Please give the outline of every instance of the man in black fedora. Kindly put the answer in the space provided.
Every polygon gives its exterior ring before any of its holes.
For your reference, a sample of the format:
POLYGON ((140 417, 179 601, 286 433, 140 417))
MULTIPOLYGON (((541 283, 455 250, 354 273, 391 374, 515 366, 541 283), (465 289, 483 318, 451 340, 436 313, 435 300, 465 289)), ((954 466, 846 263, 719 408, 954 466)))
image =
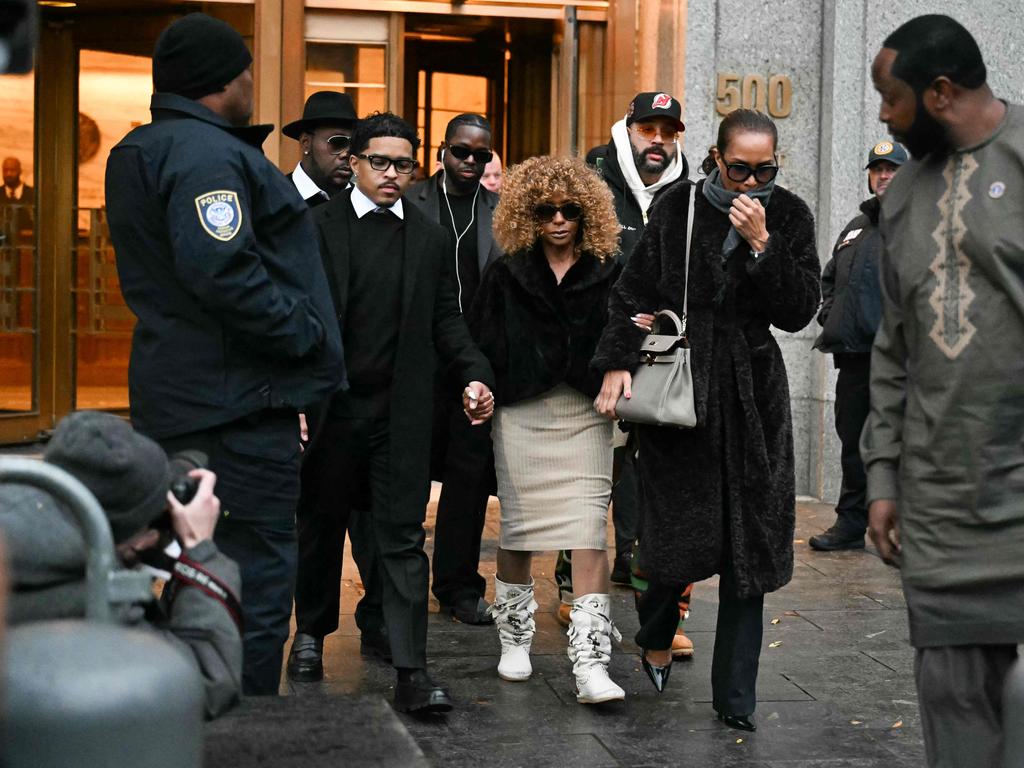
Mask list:
POLYGON ((299 141, 304 155, 289 177, 311 209, 326 201, 343 190, 349 185, 352 174, 349 164, 349 141, 358 118, 349 94, 318 90, 307 99, 301 118, 283 126, 282 131, 286 136, 299 141))

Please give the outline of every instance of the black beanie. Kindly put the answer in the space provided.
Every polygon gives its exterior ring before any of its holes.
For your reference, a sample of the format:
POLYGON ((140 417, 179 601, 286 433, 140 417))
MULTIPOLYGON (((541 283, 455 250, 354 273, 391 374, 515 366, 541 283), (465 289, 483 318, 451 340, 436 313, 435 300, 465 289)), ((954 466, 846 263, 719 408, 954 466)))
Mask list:
POLYGON ((58 425, 44 455, 44 459, 70 473, 91 491, 107 515, 115 543, 120 543, 149 526, 165 509, 170 476, 166 454, 153 440, 138 433, 124 420, 112 414, 95 411, 80 411, 67 416, 58 425))
POLYGON ((229 24, 199 12, 189 14, 169 25, 158 38, 153 57, 153 79, 155 92, 172 93, 194 100, 219 91, 247 68, 252 63, 252 57, 241 36, 229 24))

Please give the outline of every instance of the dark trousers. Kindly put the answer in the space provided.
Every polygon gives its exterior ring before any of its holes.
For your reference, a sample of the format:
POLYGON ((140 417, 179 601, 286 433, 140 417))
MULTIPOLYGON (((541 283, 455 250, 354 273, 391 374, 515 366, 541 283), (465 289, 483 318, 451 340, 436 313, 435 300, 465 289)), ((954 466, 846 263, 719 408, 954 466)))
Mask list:
POLYGON ((870 355, 866 354, 836 355, 836 363, 840 366, 836 385, 835 414, 836 429, 841 443, 841 457, 842 483, 840 497, 836 507, 837 523, 849 532, 862 534, 866 531, 868 520, 866 504, 866 473, 859 451, 861 433, 870 411, 870 355))
POLYGON ((1018 654, 1016 645, 974 645, 917 648, 915 658, 915 677, 918 693, 928 768, 995 768, 1003 764, 1003 690, 1018 654))
POLYGON ((337 608, 333 616, 325 615, 321 595, 328 580, 339 583, 340 565, 334 570, 333 559, 343 556, 337 545, 337 532, 347 529, 354 509, 358 509, 362 521, 350 530, 354 549, 371 556, 380 576, 383 618, 388 632, 395 667, 426 668, 427 603, 429 568, 424 550, 423 507, 394 515, 392 499, 403 490, 395 487, 390 458, 390 427, 388 418, 328 418, 318 428, 317 443, 324 446, 322 462, 331 469, 320 473, 315 504, 299 527, 300 548, 315 555, 300 560, 296 604, 297 631, 320 636, 326 627, 337 627, 337 608), (319 549, 315 542, 321 537, 330 544, 319 549))
POLYGON ((355 619, 361 631, 371 633, 384 628, 382 597, 383 586, 372 543, 369 507, 370 494, 368 485, 353 492, 350 497, 353 508, 346 514, 336 508, 339 462, 344 461, 335 442, 337 431, 324 417, 310 425, 311 439, 302 464, 302 489, 297 516, 300 564, 307 564, 312 567, 299 567, 296 589, 296 631, 321 638, 337 630, 340 616, 341 581, 346 531, 351 541, 353 558, 357 565, 364 588, 364 596, 356 606, 355 619))
MULTIPOLYGON (((763 595, 741 598, 737 596, 730 574, 726 573, 720 577, 719 603, 712 668, 713 705, 715 710, 724 715, 750 716, 754 711, 756 706, 756 684, 763 633, 763 595)), ((647 590, 639 599, 639 617, 641 626, 634 640, 641 648, 659 650, 670 649, 680 618, 679 596, 683 587, 679 585, 667 585, 652 580, 647 590)))
POLYGON ((214 540, 220 550, 239 564, 242 582, 241 600, 244 620, 243 692, 247 695, 276 695, 279 687, 284 644, 288 638, 292 599, 295 586, 296 558, 295 512, 299 494, 299 438, 297 413, 285 411, 265 411, 213 429, 158 441, 169 455, 185 449, 199 450, 207 454, 210 468, 217 476, 215 492, 221 502, 222 516, 216 528, 214 540))
POLYGON ((626 446, 615 447, 613 465, 612 512, 615 540, 616 557, 622 557, 632 551, 633 545, 637 538, 638 496, 638 484, 636 466, 636 446, 631 434, 626 446))
POLYGON ((479 565, 481 541, 493 478, 493 451, 490 434, 490 422, 473 427, 463 413, 460 390, 457 397, 439 395, 435 397, 435 417, 433 454, 434 474, 443 484, 437 508, 432 565, 434 595, 442 605, 450 605, 463 600, 475 600, 483 596, 486 588, 486 581, 479 573, 479 565))

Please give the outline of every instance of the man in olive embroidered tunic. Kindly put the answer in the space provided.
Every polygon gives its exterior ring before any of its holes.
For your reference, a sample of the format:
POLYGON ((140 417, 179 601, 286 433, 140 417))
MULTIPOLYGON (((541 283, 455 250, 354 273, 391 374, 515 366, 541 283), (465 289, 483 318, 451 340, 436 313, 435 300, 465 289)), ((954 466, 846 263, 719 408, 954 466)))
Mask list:
POLYGON ((931 767, 1000 765, 1002 745, 1002 688, 1024 636, 1024 208, 1024 108, 997 100, 987 86, 985 65, 971 33, 947 16, 922 16, 908 22, 887 38, 871 69, 874 83, 882 98, 880 118, 915 157, 892 182, 883 201, 881 217, 883 317, 871 361, 871 414, 860 445, 867 469, 871 535, 884 559, 901 565, 928 763, 931 767))

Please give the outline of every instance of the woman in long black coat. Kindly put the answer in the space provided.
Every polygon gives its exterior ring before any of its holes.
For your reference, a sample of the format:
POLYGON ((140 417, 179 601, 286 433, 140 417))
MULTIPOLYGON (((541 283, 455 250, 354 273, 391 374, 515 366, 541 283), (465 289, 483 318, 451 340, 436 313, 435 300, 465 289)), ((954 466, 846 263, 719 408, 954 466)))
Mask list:
POLYGON ((663 195, 610 298, 609 321, 592 364, 606 375, 595 406, 612 418, 619 395, 628 392, 643 333, 635 318, 668 308, 682 314, 685 285, 686 218, 689 195, 696 194, 689 276, 688 327, 697 424, 692 430, 638 425, 642 559, 651 576, 651 587, 640 604, 642 663, 659 692, 665 685, 672 660, 669 650, 678 618, 676 599, 681 586, 720 574, 720 603, 712 675, 715 710, 728 725, 750 731, 762 634, 763 595, 786 585, 792 576, 795 515, 794 460, 788 381, 782 355, 769 327, 794 332, 809 324, 819 303, 819 267, 812 214, 802 199, 775 184, 777 131, 764 114, 740 109, 722 121, 717 144, 704 165, 709 178, 694 185, 680 183, 663 195))

